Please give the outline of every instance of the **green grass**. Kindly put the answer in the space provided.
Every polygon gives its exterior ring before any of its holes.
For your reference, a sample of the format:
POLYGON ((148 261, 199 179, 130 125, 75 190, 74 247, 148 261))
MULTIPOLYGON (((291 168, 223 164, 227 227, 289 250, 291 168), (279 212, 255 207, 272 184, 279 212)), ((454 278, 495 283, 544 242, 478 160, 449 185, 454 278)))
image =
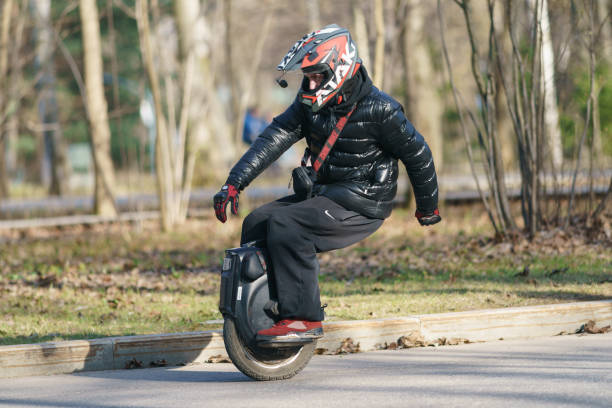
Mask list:
MULTIPOLYGON (((177 232, 161 234, 152 223, 139 227, 98 227, 94 229, 65 228, 60 231, 35 231, 26 239, 6 242, 0 249, 0 345, 124 335, 204 330, 221 327, 206 321, 222 319, 217 309, 220 265, 224 249, 235 245, 239 240, 240 220, 234 219, 223 225, 212 219, 191 220, 177 232)), ((320 256, 322 301, 328 304, 326 311, 328 320, 363 319, 468 310, 603 299, 612 298, 612 253, 609 241, 589 240, 556 232, 540 236, 533 243, 519 239, 511 243, 496 243, 486 237, 490 235, 486 220, 476 212, 448 210, 444 223, 434 228, 420 228, 408 212, 398 211, 370 238, 352 247, 320 256), (518 275, 528 267, 528 276, 518 275)))
MULTIPOLYGON (((362 269, 350 263, 334 273, 325 274, 320 278, 323 301, 329 304, 328 313, 332 319, 357 319, 469 310, 606 299, 612 299, 612 256, 593 253, 567 255, 547 254, 496 254, 492 257, 479 255, 477 251, 457 257, 442 257, 435 261, 438 251, 434 250, 420 261, 427 263, 421 267, 414 265, 413 257, 398 250, 387 255, 391 258, 398 258, 396 262, 383 263, 376 267, 366 267, 362 269), (529 271, 527 276, 522 276, 526 266, 529 271)), ((351 253, 346 253, 342 258, 350 257, 351 253)))

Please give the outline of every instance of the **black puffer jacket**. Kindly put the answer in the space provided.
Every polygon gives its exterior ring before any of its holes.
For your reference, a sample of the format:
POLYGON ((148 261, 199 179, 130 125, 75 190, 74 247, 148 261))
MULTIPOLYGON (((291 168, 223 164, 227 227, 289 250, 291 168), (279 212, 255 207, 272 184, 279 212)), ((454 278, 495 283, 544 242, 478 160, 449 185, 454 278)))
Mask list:
MULTIPOLYGON (((363 69, 366 88, 362 86, 357 106, 318 174, 319 194, 329 198, 346 208, 372 218, 384 219, 390 215, 392 208, 392 201, 397 192, 398 158, 405 165, 414 190, 418 212, 430 213, 437 208, 438 200, 437 180, 431 151, 422 137, 404 115, 402 105, 372 85, 363 69)), ((304 136, 311 151, 314 159, 346 109, 323 109, 315 113, 296 99, 286 111, 274 119, 232 169, 227 182, 242 190, 268 166, 292 145, 304 136)))

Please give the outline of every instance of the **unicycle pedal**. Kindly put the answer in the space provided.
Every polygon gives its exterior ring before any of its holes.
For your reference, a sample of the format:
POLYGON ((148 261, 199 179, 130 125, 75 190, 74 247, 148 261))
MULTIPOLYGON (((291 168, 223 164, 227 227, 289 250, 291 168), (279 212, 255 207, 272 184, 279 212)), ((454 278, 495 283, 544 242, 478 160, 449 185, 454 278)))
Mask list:
POLYGON ((298 347, 314 343, 317 339, 285 339, 281 340, 274 339, 270 340, 257 340, 257 346, 265 348, 279 348, 298 347))

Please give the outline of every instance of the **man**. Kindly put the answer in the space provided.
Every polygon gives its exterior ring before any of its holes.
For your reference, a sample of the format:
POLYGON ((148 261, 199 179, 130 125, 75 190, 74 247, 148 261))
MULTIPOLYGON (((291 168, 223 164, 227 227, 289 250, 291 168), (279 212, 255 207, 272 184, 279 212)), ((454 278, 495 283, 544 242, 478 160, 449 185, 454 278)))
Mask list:
POLYGON ((244 118, 244 122, 242 139, 246 144, 251 145, 259 134, 266 128, 268 124, 265 119, 260 116, 258 109, 253 105, 252 107, 248 108, 244 118))
POLYGON ((271 293, 276 292, 277 304, 268 305, 269 310, 278 316, 273 327, 259 331, 257 337, 261 341, 283 341, 321 337, 323 333, 321 323, 324 317, 320 302, 317 253, 341 248, 354 244, 376 231, 390 214, 397 188, 398 158, 405 165, 414 190, 417 207, 416 216, 421 225, 433 225, 441 220, 437 207, 438 195, 437 180, 431 151, 422 137, 405 117, 402 106, 388 95, 374 87, 358 56, 356 46, 347 29, 331 25, 305 36, 294 45, 278 66, 282 72, 301 68, 304 78, 295 100, 286 111, 274 119, 232 169, 226 183, 214 198, 216 216, 222 222, 226 222, 226 207, 230 202, 232 213, 237 214, 239 192, 294 143, 305 136, 308 147, 305 157, 315 164, 322 149, 329 153, 317 172, 313 198, 302 199, 295 195, 285 197, 255 209, 243 222, 241 244, 265 239, 272 266, 271 293), (337 142, 329 149, 328 138, 332 132, 340 133, 337 142))

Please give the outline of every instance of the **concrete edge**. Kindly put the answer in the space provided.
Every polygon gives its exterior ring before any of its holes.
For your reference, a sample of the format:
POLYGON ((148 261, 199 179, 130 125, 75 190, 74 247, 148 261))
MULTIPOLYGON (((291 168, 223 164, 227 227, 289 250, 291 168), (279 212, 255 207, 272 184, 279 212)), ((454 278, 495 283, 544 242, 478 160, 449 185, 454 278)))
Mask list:
MULTIPOLYGON (((416 336, 427 341, 443 338, 457 338, 474 342, 507 339, 553 336, 563 332, 573 332, 589 320, 594 320, 598 326, 612 325, 612 299, 598 301, 447 313, 369 320, 333 322, 324 323, 325 337, 318 342, 319 352, 334 353, 347 338, 351 338, 361 351, 375 350, 396 341, 400 336, 416 336)), ((0 378, 28 376, 140 367, 183 365, 191 363, 204 363, 212 357, 226 354, 221 330, 121 337, 8 346, 0 346, 0 378)))

